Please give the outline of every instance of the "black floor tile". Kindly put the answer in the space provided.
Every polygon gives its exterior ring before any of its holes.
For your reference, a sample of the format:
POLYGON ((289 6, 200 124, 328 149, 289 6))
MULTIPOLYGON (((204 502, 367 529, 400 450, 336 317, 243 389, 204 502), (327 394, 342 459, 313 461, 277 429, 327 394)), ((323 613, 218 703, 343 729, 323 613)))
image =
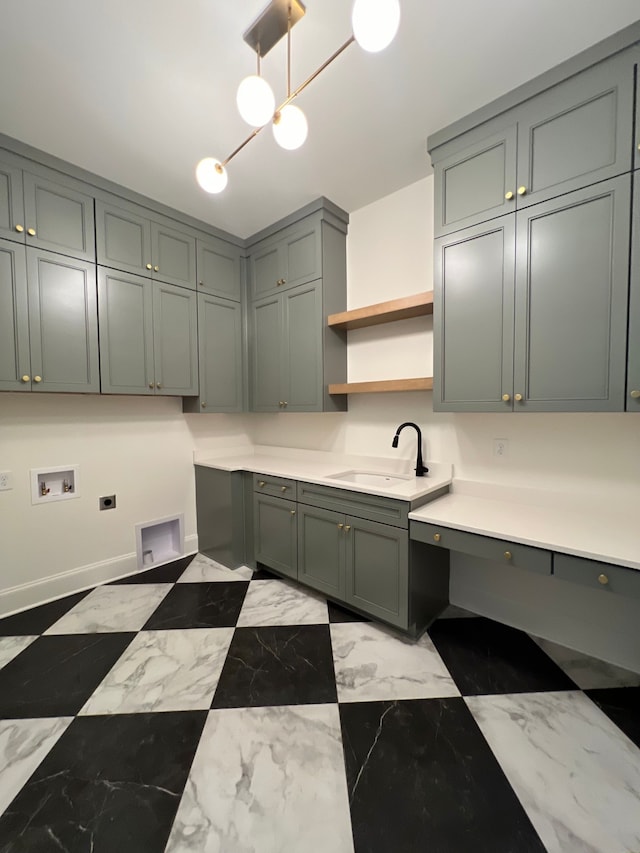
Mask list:
POLYGON ((640 687, 621 687, 617 688, 595 689, 584 691, 605 713, 636 745, 640 748, 640 687))
POLYGON ((463 700, 441 699, 343 704, 340 711, 354 841, 356 853, 388 853, 392 851, 432 851, 441 853, 544 853, 544 847, 463 700))
POLYGON ((139 572, 134 575, 114 581, 110 585, 132 584, 139 583, 169 583, 176 582, 182 575, 196 555, 193 554, 186 557, 181 558, 165 565, 139 572))
POLYGON ((276 705, 325 703, 337 701, 331 642, 328 625, 306 625, 248 628, 236 628, 211 707, 216 708, 269 706, 276 705))
POLYGON ((18 636, 37 635, 43 633, 71 609, 76 604, 93 590, 86 590, 13 615, 0 620, 0 636, 18 636))
POLYGON ((370 622, 371 620, 352 611, 346 609, 330 601, 327 601, 328 606, 329 622, 334 623, 359 622, 370 622))
POLYGON ((273 573, 259 564, 259 568, 254 571, 253 575, 252 580, 260 580, 281 579, 281 576, 273 573))
POLYGON ((173 587, 144 626, 145 630, 164 629, 179 629, 235 626, 241 609, 249 582, 233 581, 229 582, 194 583, 179 584, 173 587))
POLYGON ((0 853, 54 853, 59 850, 83 853, 163 853, 206 718, 206 712, 182 712, 76 718, 0 819, 0 853))
POLYGON ((572 680, 524 632, 482 617, 438 620, 427 630, 462 695, 476 695, 577 689, 572 680))
POLYGON ((0 718, 7 719, 73 715, 78 712, 133 639, 136 633, 110 633, 105 634, 46 636, 40 637, 0 670, 0 718))

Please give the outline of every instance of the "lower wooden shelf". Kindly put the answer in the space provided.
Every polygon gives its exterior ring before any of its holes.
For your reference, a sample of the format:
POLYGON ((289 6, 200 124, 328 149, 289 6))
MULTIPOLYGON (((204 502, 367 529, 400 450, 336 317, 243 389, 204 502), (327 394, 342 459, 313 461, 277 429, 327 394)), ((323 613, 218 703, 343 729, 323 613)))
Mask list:
POLYGON ((427 391, 433 389, 433 377, 422 377, 418 378, 373 381, 352 383, 329 384, 329 394, 381 393, 391 392, 414 391, 427 391))

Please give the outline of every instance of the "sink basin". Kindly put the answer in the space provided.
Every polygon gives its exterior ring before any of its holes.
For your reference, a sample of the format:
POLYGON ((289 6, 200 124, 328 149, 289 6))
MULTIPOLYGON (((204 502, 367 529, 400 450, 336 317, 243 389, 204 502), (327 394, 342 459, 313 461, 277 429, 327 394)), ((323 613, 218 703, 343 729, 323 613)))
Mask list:
POLYGON ((383 486, 395 486, 412 478, 406 475, 393 475, 385 473, 351 470, 330 475, 329 479, 356 484, 372 486, 378 487, 383 486))

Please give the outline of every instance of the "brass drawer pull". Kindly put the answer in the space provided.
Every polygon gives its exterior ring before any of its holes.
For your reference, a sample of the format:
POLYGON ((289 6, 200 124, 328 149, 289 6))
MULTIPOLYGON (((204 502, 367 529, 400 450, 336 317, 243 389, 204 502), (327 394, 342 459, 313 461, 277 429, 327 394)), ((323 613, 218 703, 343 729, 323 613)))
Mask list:
POLYGON ((511 398, 510 395, 511 394, 506 393, 502 395, 502 400, 505 402, 509 402, 511 398))
POLYGON ((36 232, 35 229, 31 228, 30 227, 27 231, 27 234, 30 236, 36 236, 36 232))
POLYGON ((146 269, 148 270, 152 270, 152 264, 148 263, 146 265, 146 269))
POLYGON ((435 534, 434 534, 433 538, 435 542, 440 542, 441 538, 441 534, 437 533, 435 534))
POLYGON ((512 191, 508 191, 505 195, 505 199, 509 201, 510 199, 511 201, 514 197, 514 193, 512 191))
POLYGON ((508 550, 504 552, 504 556, 506 560, 511 560, 512 558, 512 553, 508 550))
POLYGON ((284 485, 282 486, 281 487, 281 492, 286 492, 288 488, 289 487, 284 485))
POLYGON ((15 227, 16 232, 21 233, 25 232, 24 231, 24 227, 20 224, 17 224, 15 227))
POLYGON ((606 585, 609 583, 609 579, 607 575, 603 573, 600 573, 598 577, 598 582, 602 585, 606 585))
POLYGON ((526 194, 527 190, 525 186, 522 186, 517 189, 518 195, 523 196, 526 194))
POLYGON ((259 485, 260 488, 263 488, 266 484, 266 482, 264 481, 259 481, 258 485, 259 485))
POLYGON ((21 381, 24 383, 26 383, 30 381, 30 376, 26 374, 21 377, 21 381))

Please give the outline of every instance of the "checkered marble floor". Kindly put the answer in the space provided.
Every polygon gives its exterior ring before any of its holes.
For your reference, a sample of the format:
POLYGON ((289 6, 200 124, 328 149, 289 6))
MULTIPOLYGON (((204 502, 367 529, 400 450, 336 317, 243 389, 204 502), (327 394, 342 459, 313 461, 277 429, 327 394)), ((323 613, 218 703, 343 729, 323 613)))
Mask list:
POLYGON ((244 568, 232 572, 200 554, 0 620, 0 853, 197 853, 451 853, 638 853, 640 849, 640 676, 614 668, 483 618, 440 618, 416 644, 352 614, 293 584, 244 568))

